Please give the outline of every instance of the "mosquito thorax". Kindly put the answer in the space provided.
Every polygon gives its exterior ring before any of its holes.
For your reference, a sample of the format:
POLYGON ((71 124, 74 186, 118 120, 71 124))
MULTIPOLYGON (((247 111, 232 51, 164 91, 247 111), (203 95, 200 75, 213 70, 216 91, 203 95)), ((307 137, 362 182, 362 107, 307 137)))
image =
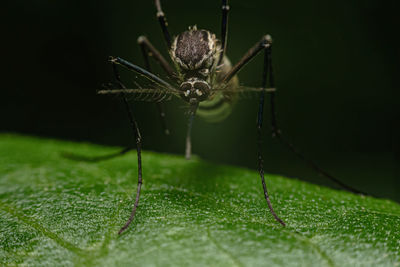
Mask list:
POLYGON ((204 30, 197 30, 197 26, 193 26, 186 31, 176 36, 172 44, 170 52, 171 57, 175 64, 178 68, 181 80, 184 81, 191 77, 197 77, 209 82, 209 77, 215 70, 221 49, 220 42, 216 38, 214 33, 213 35, 210 31, 204 30))
POLYGON ((189 103, 196 102, 200 102, 206 100, 207 100, 208 97, 211 89, 209 84, 204 80, 198 78, 192 77, 181 83, 180 88, 182 92, 182 98, 186 101, 191 102, 189 103))

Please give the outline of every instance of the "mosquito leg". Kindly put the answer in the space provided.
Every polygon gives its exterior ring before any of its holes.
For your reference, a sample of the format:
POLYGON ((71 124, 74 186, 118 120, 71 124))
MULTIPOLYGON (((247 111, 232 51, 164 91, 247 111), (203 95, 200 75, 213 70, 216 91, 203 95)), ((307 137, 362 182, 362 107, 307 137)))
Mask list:
POLYGON ((188 119, 188 124, 186 140, 185 157, 188 161, 191 157, 191 150, 192 152, 191 145, 191 133, 194 117, 194 115, 190 114, 189 121, 188 119))
POLYGON ((247 52, 240 60, 237 64, 235 64, 229 72, 225 76, 222 80, 222 84, 227 84, 245 65, 247 63, 257 55, 260 51, 265 50, 264 65, 263 70, 262 89, 260 94, 260 98, 258 114, 257 119, 257 132, 258 136, 257 140, 258 148, 258 170, 260 175, 263 188, 264 192, 264 196, 267 202, 268 207, 271 213, 278 222, 284 226, 286 224, 278 217, 273 208, 270 200, 265 181, 264 172, 262 150, 262 132, 263 110, 264 105, 265 93, 267 83, 268 65, 268 54, 266 51, 271 45, 272 39, 269 35, 265 35, 265 36, 251 48, 247 52))
MULTIPOLYGON (((141 48, 145 63, 145 68, 150 72, 151 72, 151 68, 149 60, 149 55, 153 57, 161 66, 164 70, 169 76, 170 77, 174 77, 175 75, 172 68, 164 58, 158 51, 149 41, 145 36, 140 36, 137 41, 141 48)), ((164 108, 164 104, 160 102, 159 102, 155 104, 157 107, 164 132, 167 136, 169 134, 169 130, 166 123, 165 113, 164 108)))
POLYGON ((140 46, 141 47, 145 62, 146 68, 149 72, 150 70, 151 72, 150 65, 148 58, 148 55, 152 56, 161 66, 169 77, 174 77, 176 76, 173 69, 168 62, 161 54, 151 43, 145 36, 141 36, 139 37, 138 37, 137 41, 140 46))
MULTIPOLYGON (((119 57, 110 57, 109 61, 114 64, 112 65, 118 64, 124 67, 141 75, 152 82, 158 84, 167 88, 173 88, 170 84, 165 81, 152 73, 142 68, 123 59, 119 57)), ((122 89, 126 89, 126 87, 122 87, 120 88, 122 89)), ((121 86, 122 82, 119 82, 121 86)))
POLYGON ((121 156, 133 149, 132 147, 126 147, 120 151, 115 153, 105 155, 95 156, 89 156, 79 155, 71 153, 66 152, 62 153, 62 156, 69 159, 77 161, 93 162, 97 162, 114 158, 121 156))
MULTIPOLYGON (((154 82, 163 84, 165 86, 170 85, 153 74, 146 71, 139 67, 120 58, 115 58, 111 57, 110 60, 113 65, 114 73, 119 86, 122 89, 126 89, 126 88, 121 81, 119 74, 116 68, 116 64, 120 64, 127 68, 137 72, 141 74, 154 82), (152 78, 156 77, 156 79, 152 78)), ((97 156, 91 157, 80 155, 65 152, 61 155, 65 157, 72 160, 92 162, 97 162, 117 157, 123 155, 134 148, 128 147, 123 149, 119 152, 106 155, 97 156)), ((120 92, 123 96, 123 98, 126 98, 124 92, 120 92)), ((104 90, 99 92, 105 92, 104 90)))
MULTIPOLYGON (((338 185, 344 189, 351 192, 359 194, 367 195, 367 194, 349 186, 345 184, 335 177, 331 175, 322 169, 315 163, 311 160, 307 158, 288 141, 283 137, 281 131, 277 125, 276 110, 276 102, 275 97, 276 91, 269 91, 270 97, 271 121, 272 135, 278 139, 280 143, 284 145, 301 159, 304 161, 313 169, 319 174, 324 176, 338 185)), ((271 51, 272 47, 271 46, 266 49, 267 57, 268 72, 269 80, 268 78, 270 88, 275 88, 272 64, 272 60, 271 51)))
POLYGON ((157 17, 161 27, 164 37, 169 50, 171 47, 171 38, 169 33, 167 27, 168 24, 164 13, 162 10, 160 0, 155 0, 155 4, 157 11, 157 17))
POLYGON ((187 130, 186 145, 185 153, 185 157, 188 161, 191 157, 191 134, 193 123, 194 118, 198 107, 198 103, 193 103, 195 104, 191 104, 189 112, 188 126, 187 130))
MULTIPOLYGON (((263 162, 262 149, 262 132, 263 112, 265 92, 264 90, 260 94, 259 111, 258 109, 257 124, 258 146, 258 168, 261 179, 264 192, 264 195, 271 213, 274 217, 281 225, 285 226, 285 223, 278 217, 273 208, 270 200, 265 181, 264 174, 263 162)), ((267 81, 268 67, 269 69, 268 59, 269 55, 268 51, 270 46, 267 46, 265 51, 264 60, 263 74, 262 81, 262 89, 266 89, 267 81)))
MULTIPOLYGON (((258 43, 248 50, 248 51, 241 59, 237 64, 233 66, 231 70, 225 76, 222 81, 222 83, 228 83, 245 65, 247 63, 258 54, 261 50, 265 49, 268 56, 267 57, 265 64, 267 64, 267 71, 265 75, 269 77, 269 82, 268 83, 271 90, 266 90, 270 93, 271 117, 272 115, 271 122, 273 136, 277 137, 280 142, 287 147, 300 158, 304 160, 308 165, 320 174, 324 176, 334 182, 340 186, 344 189, 354 193, 369 195, 362 192, 345 184, 319 167, 312 161, 305 157, 289 142, 282 136, 281 131, 277 126, 276 111, 275 98, 274 81, 273 76, 271 52, 272 47, 272 39, 269 35, 265 35, 258 43)), ((261 92, 262 98, 262 104, 264 101, 264 92, 261 92)), ((259 116, 260 119, 260 113, 259 116)))
MULTIPOLYGON (((125 94, 122 94, 122 98, 126 108, 131 126, 133 131, 136 143, 137 154, 138 166, 138 181, 136 197, 134 205, 129 218, 123 227, 119 230, 118 234, 122 234, 129 226, 133 220, 139 203, 140 194, 141 190, 142 182, 142 171, 141 154, 141 150, 142 140, 138 125, 136 121, 133 113, 126 98, 125 94)), ((115 77, 121 89, 126 89, 120 78, 120 76, 117 70, 115 62, 112 64, 115 77)))
POLYGON ((228 19, 228 15, 229 9, 228 0, 222 0, 222 13, 221 32, 221 48, 222 50, 219 58, 218 65, 219 66, 222 62, 225 52, 226 54, 227 37, 228 19))
POLYGON ((245 65, 247 63, 256 56, 259 52, 268 47, 269 47, 272 42, 271 36, 269 35, 265 35, 265 36, 251 48, 249 49, 245 55, 241 58, 239 62, 235 64, 232 68, 225 76, 222 80, 223 83, 228 83, 245 65))

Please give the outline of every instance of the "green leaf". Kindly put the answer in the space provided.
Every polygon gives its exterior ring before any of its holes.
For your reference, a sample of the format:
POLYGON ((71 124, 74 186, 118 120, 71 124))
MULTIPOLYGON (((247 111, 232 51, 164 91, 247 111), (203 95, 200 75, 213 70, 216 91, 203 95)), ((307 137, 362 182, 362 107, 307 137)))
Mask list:
POLYGON ((143 152, 143 170, 144 180, 141 199, 136 218, 128 230, 121 237, 116 234, 129 216, 135 196, 137 179, 136 152, 131 152, 118 158, 95 163, 73 161, 61 156, 62 151, 90 156, 108 154, 119 149, 79 143, 66 142, 3 134, 0 139, 0 264, 5 265, 67 266, 71 265, 100 266, 120 265, 139 266, 371 266, 400 266, 400 206, 392 201, 360 196, 274 175, 266 175, 272 202, 279 216, 288 224, 284 228, 276 222, 268 211, 259 177, 256 171, 229 166, 223 166, 209 163, 197 158, 188 162, 181 156, 143 152))

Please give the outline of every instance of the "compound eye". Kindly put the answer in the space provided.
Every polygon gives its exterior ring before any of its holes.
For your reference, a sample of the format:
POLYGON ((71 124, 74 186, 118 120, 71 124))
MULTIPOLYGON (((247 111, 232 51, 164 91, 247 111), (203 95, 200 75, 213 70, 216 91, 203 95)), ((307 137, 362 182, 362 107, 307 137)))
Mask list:
POLYGON ((184 91, 191 90, 192 86, 190 83, 183 83, 180 88, 182 88, 180 89, 184 91))
POLYGON ((204 92, 209 90, 209 85, 207 83, 203 82, 197 82, 194 84, 194 88, 204 92))

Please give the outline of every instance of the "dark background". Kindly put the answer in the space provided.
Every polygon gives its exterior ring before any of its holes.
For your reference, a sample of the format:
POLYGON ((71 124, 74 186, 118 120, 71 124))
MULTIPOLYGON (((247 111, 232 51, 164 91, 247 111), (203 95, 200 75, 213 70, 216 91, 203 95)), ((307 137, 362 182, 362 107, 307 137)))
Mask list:
MULTIPOLYGON (((270 33, 274 39, 273 61, 276 73, 278 116, 283 133, 308 157, 315 160, 319 165, 352 186, 379 196, 400 200, 399 161, 399 116, 398 107, 399 97, 398 82, 400 51, 398 39, 398 6, 395 1, 357 0, 319 1, 315 0, 297 1, 232 0, 227 52, 234 63, 265 33, 270 33)), ((106 62, 109 55, 120 56, 143 67, 143 60, 136 42, 137 36, 144 34, 167 57, 166 49, 155 14, 154 1, 16 1, 6 4, 7 12, 3 17, 5 29, 2 42, 2 63, 1 131, 119 146, 132 144, 132 135, 124 108, 119 98, 95 95, 102 84, 112 81, 111 65, 106 62)), ((210 161, 256 168, 255 121, 257 110, 257 97, 240 101, 231 116, 221 124, 208 124, 198 119, 194 123, 193 146, 194 153, 210 161)), ((144 150, 183 154, 186 123, 182 101, 167 102, 168 123, 172 132, 171 136, 164 137, 154 103, 134 102, 134 108, 144 139, 144 150)), ((220 34, 220 1, 161 1, 169 23, 170 34, 178 34, 194 24, 220 34)), ((281 174, 335 187, 332 183, 319 176, 269 136, 266 131, 264 146, 266 172, 281 174)), ((239 75, 242 85, 260 86, 262 61, 260 57, 251 62, 239 75)), ((268 129, 269 117, 267 112, 264 126, 268 129)), ((133 79, 134 75, 123 74, 125 79, 133 79)), ((153 65, 155 73, 161 70, 153 65)))

